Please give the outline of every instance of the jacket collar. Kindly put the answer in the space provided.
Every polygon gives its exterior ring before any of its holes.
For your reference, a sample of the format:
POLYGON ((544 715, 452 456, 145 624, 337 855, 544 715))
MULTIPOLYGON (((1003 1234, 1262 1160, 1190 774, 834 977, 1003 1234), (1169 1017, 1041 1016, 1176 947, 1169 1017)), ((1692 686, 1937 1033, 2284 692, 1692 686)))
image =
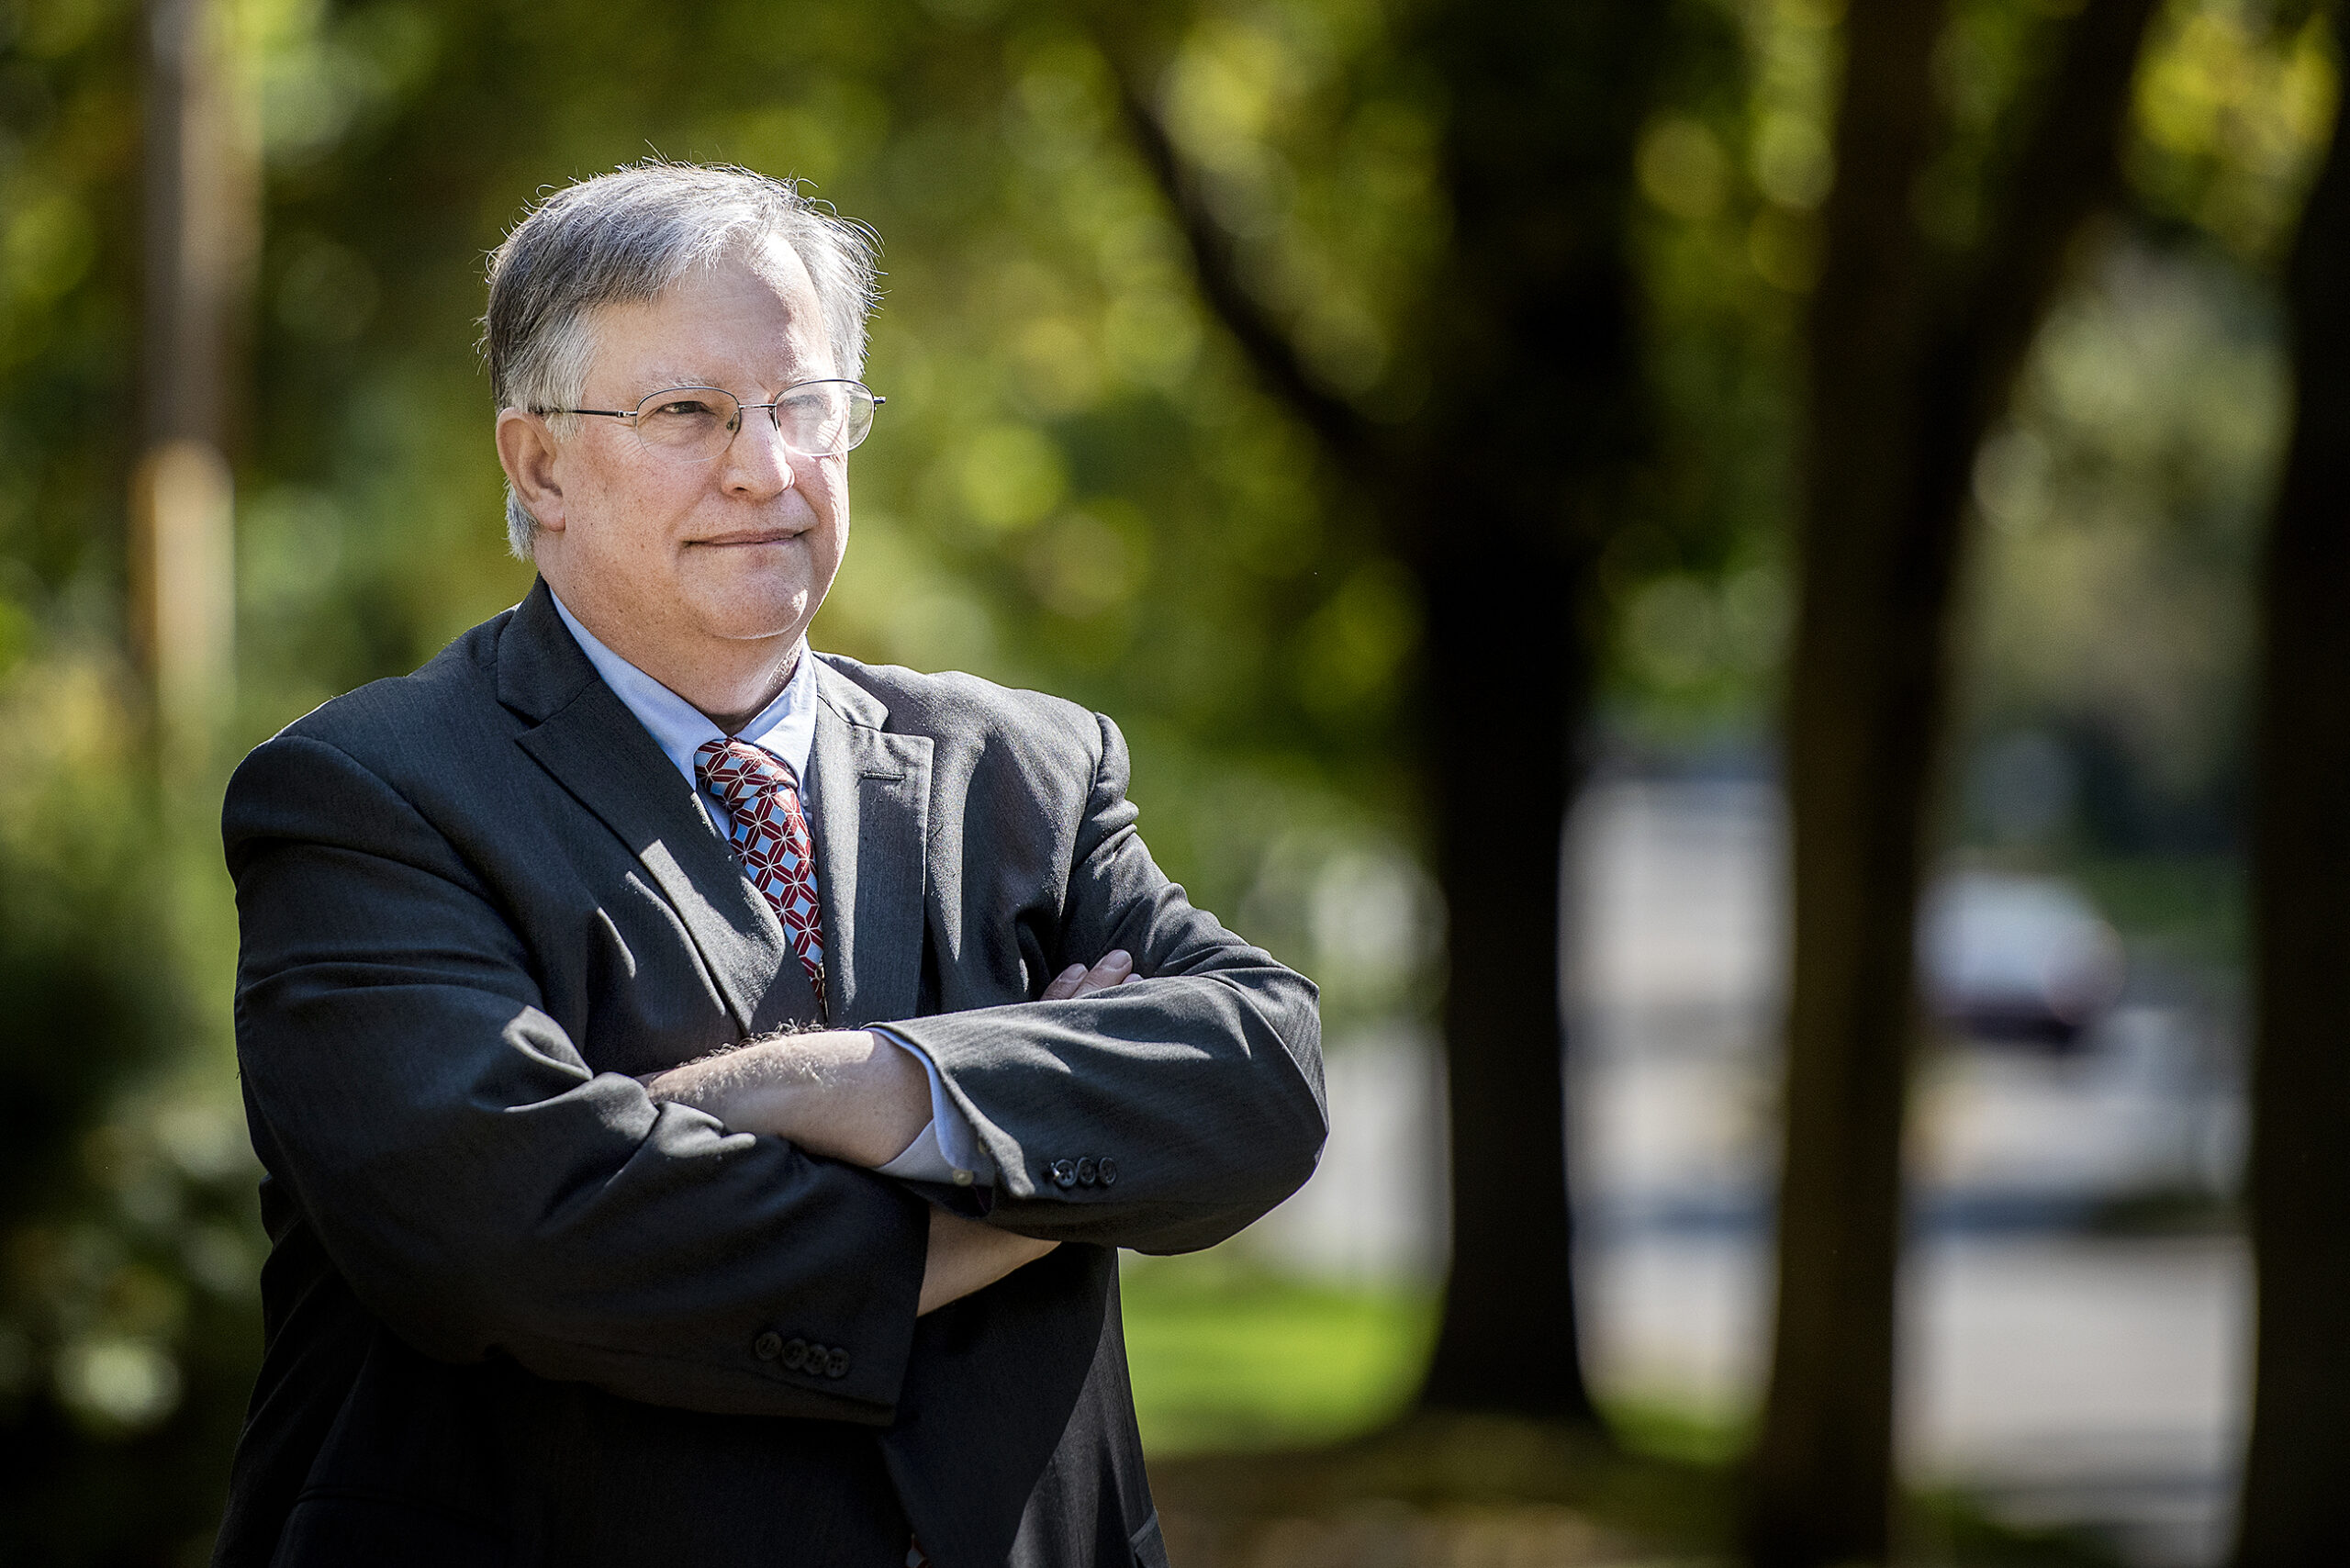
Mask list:
POLYGON ((931 737, 889 732, 887 707, 820 655, 816 666, 819 702, 811 774, 816 858, 833 1025, 843 1028, 912 1017, 918 1003, 924 915, 933 745, 931 737))
POLYGON ((599 681, 592 665, 561 622, 550 588, 539 578, 502 627, 496 646, 496 691, 501 703, 531 721, 541 723, 575 700, 585 688, 599 681))

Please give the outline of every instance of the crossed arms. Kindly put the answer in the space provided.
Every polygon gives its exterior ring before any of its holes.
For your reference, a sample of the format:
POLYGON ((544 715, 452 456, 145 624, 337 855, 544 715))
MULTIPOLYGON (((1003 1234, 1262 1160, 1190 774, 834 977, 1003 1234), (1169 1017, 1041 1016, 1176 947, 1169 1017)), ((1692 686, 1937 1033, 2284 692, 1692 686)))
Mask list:
MULTIPOLYGON (((912 1055, 869 1030, 807 1032, 777 1036, 653 1075, 643 1081, 654 1099, 694 1106, 733 1128, 785 1138, 804 1150, 869 1169, 882 1167, 918 1137, 933 1114, 929 1080, 912 1055)), ((933 1207, 929 1216, 923 1278, 916 1312, 923 1316, 993 1282, 1051 1251, 1059 1243, 1001 1229, 933 1207)), ((1044 990, 1042 1001, 1069 1001, 1140 978, 1128 953, 1115 948, 1091 968, 1072 964, 1044 990)))

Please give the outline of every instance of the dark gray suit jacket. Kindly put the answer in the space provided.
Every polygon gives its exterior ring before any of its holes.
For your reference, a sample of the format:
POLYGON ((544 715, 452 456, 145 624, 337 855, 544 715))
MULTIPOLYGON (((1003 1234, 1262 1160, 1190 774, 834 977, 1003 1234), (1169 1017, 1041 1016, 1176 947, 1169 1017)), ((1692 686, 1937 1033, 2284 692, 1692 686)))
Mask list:
POLYGON ((823 656, 810 779, 834 1025, 888 1022, 927 1052, 1000 1170, 991 1222, 1069 1245, 994 1286, 917 1321, 928 1200, 978 1209, 984 1195, 907 1186, 648 1098, 633 1078, 813 1014, 809 981, 691 790, 562 628, 544 585, 417 671, 331 701, 251 754, 229 788, 223 828, 243 933, 235 1010, 240 1062, 274 1249, 263 1276, 268 1341, 215 1562, 220 1564, 811 1564, 899 1568, 911 1527, 940 1568, 1161 1562, 1124 1362, 1113 1249, 1184 1251, 1232 1235, 1304 1182, 1325 1135, 1315 988, 1189 904, 1136 835, 1123 741, 1109 722, 1037 694, 823 656), (1058 969, 1126 946, 1147 980, 1078 1002, 1034 1001, 1058 969))

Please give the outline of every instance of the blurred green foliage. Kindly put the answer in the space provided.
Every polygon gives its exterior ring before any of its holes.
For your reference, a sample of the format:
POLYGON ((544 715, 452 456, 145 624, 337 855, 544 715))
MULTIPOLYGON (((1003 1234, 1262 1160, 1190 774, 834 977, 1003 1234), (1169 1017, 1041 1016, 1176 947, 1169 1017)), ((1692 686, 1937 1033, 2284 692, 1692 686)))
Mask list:
MULTIPOLYGON (((503 548, 487 390, 471 345, 484 254, 539 190, 652 151, 796 174, 885 236, 885 297, 866 378, 891 400, 856 464, 856 538, 816 639, 844 653, 1043 686, 1113 712, 1132 736, 1145 832, 1203 902, 1326 982, 1332 1035, 1427 1012, 1442 954, 1396 710, 1420 647, 1414 593, 1309 437, 1259 387, 1195 297, 1181 241, 1123 134, 1108 70, 1076 0, 721 0, 688 9, 635 0, 232 0, 260 130, 265 216, 239 421, 239 678, 230 755, 334 693, 412 666, 528 586, 503 548)), ((0 1058, 18 1114, 0 1183, 0 1557, 129 1563, 200 1553, 254 1350, 254 1235, 225 1042, 232 920, 202 802, 172 804, 147 785, 118 610, 137 348, 140 106, 131 0, 0 0, 0 1058)), ((2128 160, 2137 207, 2091 248, 1984 461, 1968 755, 2041 736, 2072 771, 2063 812, 2020 835, 2047 853, 2225 853, 2239 797, 2248 571, 2283 409, 2271 276, 2337 88, 2324 34, 2286 0, 2170 0, 2141 81, 2128 160)), ((1638 252, 1659 448, 1603 563, 1608 728, 1630 748, 1756 747, 1774 703, 1803 316, 1830 188, 1840 0, 1672 0, 1677 44, 1638 160, 1638 252)), ((1438 144, 1449 105, 1408 49, 1412 0, 1200 0, 1155 14, 1173 50, 1159 104, 1240 248, 1245 284, 1297 338, 1317 379, 1389 426, 1420 410, 1432 382, 1410 319, 1448 231, 1438 144)), ((1196 1433, 1218 1377, 1256 1389, 1262 1431, 1315 1436, 1372 1418, 1400 1397, 1425 1328, 1416 1301, 1278 1294, 1238 1315, 1174 1289, 1135 1297, 1136 1377, 1154 1431, 1196 1433)), ((2063 0, 1962 0, 1939 70, 1962 127, 1919 200, 1935 235, 1963 245, 2002 158, 2000 109, 2042 80, 2063 0)), ((1986 844, 2017 836, 1990 766, 1975 767, 1959 829, 1986 844)))
POLYGON ((13 1131, 0 1148, 0 1561, 106 1560, 125 1548, 205 1547, 258 1348, 251 1159, 220 1051, 220 1019, 205 1017, 184 977, 197 968, 176 945, 174 915, 186 892, 146 788, 111 668, 95 661, 7 678, 0 689, 0 1065, 10 1096, 13 1131))
POLYGON ((227 1065, 223 945, 195 934, 223 927, 217 873, 191 875, 185 838, 164 813, 142 745, 142 707, 122 655, 120 598, 124 500, 134 431, 139 118, 131 12, 115 4, 0 8, 0 1061, 13 1114, 0 1173, 0 1561, 143 1562, 205 1553, 259 1346, 252 1166, 227 1065))
MULTIPOLYGON (((2338 64, 2312 8, 2278 0, 2175 0, 2165 11, 2139 77, 2132 134, 2124 152, 2137 209, 2099 234, 2035 346, 2009 420, 1986 442, 1975 472, 1975 504, 1986 526, 1973 600, 1970 691, 1960 755, 1971 758, 1956 828, 1968 841, 2000 852, 2109 867, 2121 857, 2164 862, 2186 856, 2208 880, 2210 857, 2232 855, 2241 834, 2253 622, 2253 575, 2288 409, 2275 274, 2337 101, 2338 64)), ((2233 940, 2220 899, 2191 946, 2228 952, 2233 940)), ((2121 883, 2165 879, 2154 866, 2121 883)))

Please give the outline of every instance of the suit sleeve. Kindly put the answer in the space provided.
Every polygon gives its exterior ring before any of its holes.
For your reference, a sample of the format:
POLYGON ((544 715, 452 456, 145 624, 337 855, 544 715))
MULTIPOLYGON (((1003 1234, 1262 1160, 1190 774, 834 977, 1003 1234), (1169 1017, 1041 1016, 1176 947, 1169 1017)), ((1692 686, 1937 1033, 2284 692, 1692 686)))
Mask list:
POLYGON ((241 920, 236 1039, 257 1150, 289 1189, 336 1267, 372 1312, 428 1355, 464 1362, 501 1352, 543 1378, 589 1383, 627 1397, 684 1408, 882 1423, 890 1419, 912 1340, 928 1221, 921 1201, 873 1173, 807 1156, 782 1140, 731 1133, 691 1108, 655 1104, 632 1078, 592 1072, 567 1032, 543 1008, 530 951, 463 859, 406 798, 341 748, 289 734, 255 751, 229 785, 223 831, 241 920), (826 1353, 784 1354, 795 1339, 826 1353))
POLYGON ((1075 1001, 1015 1003, 897 1022, 890 1026, 929 1055, 999 1170, 991 1220, 1024 1234, 1165 1253, 1203 1249, 1237 1232, 1296 1190, 1315 1170, 1326 1131, 1317 991, 1313 983, 1225 929, 1159 871, 1136 830, 1136 811, 1126 798, 1129 766, 1123 738, 1110 720, 1096 717, 1102 740, 1063 901, 1057 963, 1094 960, 1115 946, 1130 951, 1144 980, 1075 1001))

